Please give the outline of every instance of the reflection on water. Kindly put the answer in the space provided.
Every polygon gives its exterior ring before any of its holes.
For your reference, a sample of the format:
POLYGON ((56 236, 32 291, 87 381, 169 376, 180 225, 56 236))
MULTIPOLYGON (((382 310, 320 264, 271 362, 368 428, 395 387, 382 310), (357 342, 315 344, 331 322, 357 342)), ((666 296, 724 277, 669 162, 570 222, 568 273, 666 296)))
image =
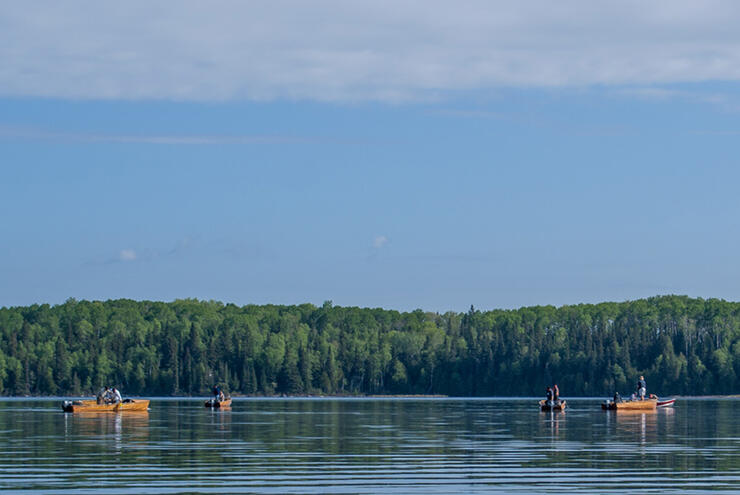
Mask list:
POLYGON ((657 440, 657 422, 658 416, 657 411, 631 411, 606 411, 605 414, 609 417, 613 416, 617 426, 616 434, 621 437, 630 437, 639 438, 639 445, 645 445, 648 441, 653 442, 657 440))
POLYGON ((126 443, 141 442, 146 442, 148 438, 149 411, 132 411, 120 414, 112 413, 85 413, 63 414, 64 422, 64 439, 77 445, 85 444, 92 445, 112 445, 115 452, 120 452, 124 442, 124 435, 126 443))
POLYGON ((0 401, 0 432, 3 444, 0 454, 0 490, 42 493, 180 493, 492 493, 577 493, 737 493, 740 489, 740 429, 735 412, 740 400, 680 400, 674 409, 632 413, 600 411, 599 401, 569 399, 567 412, 540 412, 534 400, 355 399, 333 400, 287 399, 235 400, 231 409, 205 409, 200 400, 152 400, 149 413, 63 414, 55 401, 0 401))

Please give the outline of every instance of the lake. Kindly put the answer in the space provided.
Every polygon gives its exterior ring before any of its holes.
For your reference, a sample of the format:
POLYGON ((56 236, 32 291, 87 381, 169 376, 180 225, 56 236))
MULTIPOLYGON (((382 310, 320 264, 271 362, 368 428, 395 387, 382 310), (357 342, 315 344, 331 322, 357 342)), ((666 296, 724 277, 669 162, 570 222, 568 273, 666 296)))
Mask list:
POLYGON ((309 493, 396 494, 419 493, 740 493, 740 425, 737 399, 679 399, 673 408, 644 413, 601 412, 598 399, 569 399, 566 413, 540 413, 533 399, 235 399, 230 410, 210 410, 202 407, 202 399, 152 399, 149 413, 64 414, 58 400, 0 399, 0 489, 5 493, 309 493))

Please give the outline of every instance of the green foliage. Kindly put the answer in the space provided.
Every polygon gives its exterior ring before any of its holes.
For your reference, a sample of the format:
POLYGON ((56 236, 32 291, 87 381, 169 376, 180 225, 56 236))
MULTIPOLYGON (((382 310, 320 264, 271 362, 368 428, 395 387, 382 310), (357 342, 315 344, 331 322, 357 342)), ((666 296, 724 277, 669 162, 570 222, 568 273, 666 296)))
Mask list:
POLYGON ((563 395, 610 395, 615 390, 630 394, 640 373, 647 377, 650 392, 666 394, 736 394, 740 385, 740 304, 717 300, 692 299, 684 296, 666 296, 628 302, 556 307, 548 306, 482 312, 472 307, 468 312, 439 314, 334 306, 329 300, 321 306, 238 306, 211 301, 181 300, 170 303, 122 300, 88 302, 71 299, 61 305, 0 308, 0 394, 88 394, 102 385, 113 385, 133 395, 207 394, 214 383, 219 383, 230 392, 246 394, 444 394, 456 396, 541 395, 545 386, 557 382, 563 395))

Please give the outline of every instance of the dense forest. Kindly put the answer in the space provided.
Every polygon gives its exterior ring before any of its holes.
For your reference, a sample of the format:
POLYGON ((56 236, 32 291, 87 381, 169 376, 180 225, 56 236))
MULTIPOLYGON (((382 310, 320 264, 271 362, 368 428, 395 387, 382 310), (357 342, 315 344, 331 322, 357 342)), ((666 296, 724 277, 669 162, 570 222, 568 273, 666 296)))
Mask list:
POLYGON ((71 299, 62 305, 0 308, 0 395, 86 395, 104 384, 114 385, 131 395, 202 395, 216 382, 234 394, 437 394, 456 396, 541 395, 548 384, 558 383, 562 396, 622 394, 632 393, 638 375, 645 374, 649 393, 690 395, 738 393, 740 369, 740 303, 675 296, 665 296, 627 302, 535 307, 507 310, 430 313, 419 310, 404 313, 391 310, 305 304, 296 306, 250 305, 242 307, 210 301, 180 300, 169 303, 131 300, 79 301, 71 299))

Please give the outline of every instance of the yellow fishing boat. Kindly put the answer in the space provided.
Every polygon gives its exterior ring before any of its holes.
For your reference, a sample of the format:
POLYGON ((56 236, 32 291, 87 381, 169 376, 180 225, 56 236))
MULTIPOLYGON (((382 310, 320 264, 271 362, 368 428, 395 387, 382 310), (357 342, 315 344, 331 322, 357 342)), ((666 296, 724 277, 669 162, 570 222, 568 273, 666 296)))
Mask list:
POLYGON ((220 401, 213 399, 205 401, 205 408, 226 408, 231 406, 232 399, 230 397, 220 401))
POLYGON ((602 403, 601 406, 603 410, 628 411, 655 411, 658 403, 657 398, 648 398, 650 399, 638 400, 631 400, 621 401, 607 400, 602 403))
POLYGON ((114 404, 98 404, 96 400, 63 401, 62 406, 63 412, 70 412, 74 413, 83 412, 112 412, 135 411, 147 411, 150 400, 137 399, 137 400, 127 399, 122 402, 114 404))

